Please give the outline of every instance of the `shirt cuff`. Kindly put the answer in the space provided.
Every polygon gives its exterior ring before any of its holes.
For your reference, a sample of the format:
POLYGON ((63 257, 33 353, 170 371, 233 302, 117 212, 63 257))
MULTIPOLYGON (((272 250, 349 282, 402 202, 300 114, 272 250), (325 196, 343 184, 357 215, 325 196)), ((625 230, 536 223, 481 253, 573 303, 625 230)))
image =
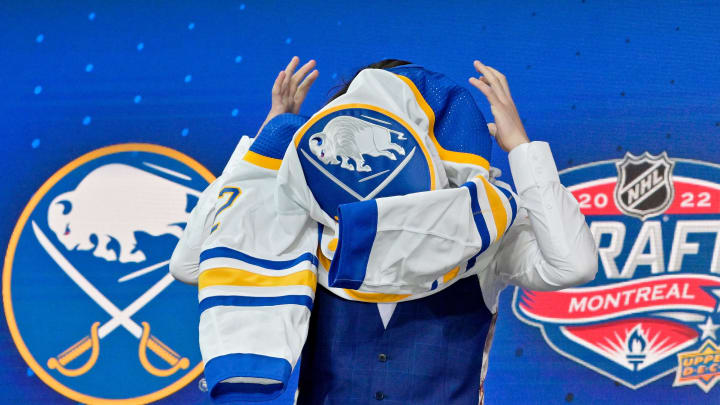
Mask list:
POLYGON ((511 170, 517 192, 521 195, 526 190, 534 186, 538 186, 549 183, 559 182, 559 176, 548 142, 535 141, 519 145, 510 151, 508 157, 511 170))

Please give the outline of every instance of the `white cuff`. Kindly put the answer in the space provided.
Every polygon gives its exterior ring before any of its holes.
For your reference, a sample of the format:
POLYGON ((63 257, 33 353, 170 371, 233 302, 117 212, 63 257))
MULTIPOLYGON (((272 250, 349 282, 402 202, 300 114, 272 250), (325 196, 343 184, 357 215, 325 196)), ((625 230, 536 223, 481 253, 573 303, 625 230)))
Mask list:
POLYGON ((519 145, 510 151, 508 157, 511 170, 517 192, 520 195, 529 188, 553 182, 559 182, 559 176, 548 142, 534 141, 532 142, 519 145))

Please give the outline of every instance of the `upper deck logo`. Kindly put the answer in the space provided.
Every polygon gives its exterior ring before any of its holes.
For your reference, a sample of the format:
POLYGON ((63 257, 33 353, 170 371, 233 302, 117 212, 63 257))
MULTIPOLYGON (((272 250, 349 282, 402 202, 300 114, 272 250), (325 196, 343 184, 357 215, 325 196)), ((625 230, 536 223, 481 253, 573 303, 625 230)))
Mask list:
POLYGON ((427 149, 414 129, 399 117, 378 107, 367 105, 350 104, 337 106, 315 116, 312 121, 297 134, 296 143, 300 160, 308 185, 320 207, 331 217, 337 215, 337 205, 368 200, 374 198, 429 190, 434 188, 434 168, 427 149))
POLYGON ((635 389, 675 373, 675 380, 667 380, 673 386, 695 384, 707 392, 720 380, 720 354, 717 349, 720 319, 720 166, 687 159, 669 159, 665 153, 655 157, 646 153, 638 157, 629 154, 621 161, 598 162, 562 171, 560 180, 576 198, 598 246, 599 269, 595 279, 586 285, 554 292, 531 291, 517 288, 513 300, 513 312, 523 322, 541 329, 545 339, 553 349, 570 359, 629 387, 635 389))
POLYGON ((58 392, 77 401, 92 403, 110 400, 122 403, 147 403, 172 394, 197 377, 202 371, 196 328, 187 327, 197 322, 194 289, 174 281, 168 270, 169 258, 200 192, 214 178, 207 170, 190 158, 171 149, 148 144, 124 144, 99 149, 74 160, 51 177, 34 195, 22 213, 10 240, 3 272, 3 299, 5 314, 15 345, 32 372, 58 392))
MULTIPOLYGON (((679 364, 674 385, 676 386, 696 384, 707 393, 720 379, 720 348, 714 342, 714 340, 706 340, 699 350, 678 354, 678 360, 679 364)), ((716 338, 715 331, 718 327, 717 325, 707 325, 710 327, 705 331, 711 331, 712 336, 716 338)))
POLYGON ((614 195, 617 206, 624 213, 644 220, 650 217, 658 215, 668 208, 674 197, 674 189, 671 182, 671 175, 674 164, 663 151, 660 155, 654 156, 646 152, 640 156, 635 156, 628 152, 622 161, 616 163, 618 174, 618 179, 614 195))

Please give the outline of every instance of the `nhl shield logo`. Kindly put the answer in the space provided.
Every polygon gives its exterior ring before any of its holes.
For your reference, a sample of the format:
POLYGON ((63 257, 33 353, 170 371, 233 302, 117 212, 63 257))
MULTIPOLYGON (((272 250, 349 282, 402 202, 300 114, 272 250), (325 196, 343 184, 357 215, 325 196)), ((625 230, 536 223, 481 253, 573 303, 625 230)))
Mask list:
POLYGON ((83 403, 148 403, 170 395, 198 377, 203 368, 197 344, 197 307, 195 289, 175 281, 168 271, 169 257, 201 192, 214 177, 194 160, 172 149, 149 144, 124 144, 103 148, 79 157, 61 169, 42 185, 23 211, 10 239, 3 271, 3 301, 6 318, 15 345, 28 366, 28 375, 35 375, 60 394, 83 403))
POLYGON ((375 106, 352 104, 334 107, 315 116, 297 135, 296 142, 299 157, 308 185, 321 208, 333 218, 337 213, 337 207, 341 204, 368 200, 374 198, 430 190, 434 188, 434 168, 428 152, 419 136, 410 125, 394 114, 375 106))
POLYGON ((668 208, 674 197, 674 188, 672 182, 672 172, 674 165, 665 152, 655 156, 651 155, 647 152, 639 156, 635 156, 628 152, 622 161, 617 163, 618 179, 614 194, 617 206, 626 214, 643 220, 660 214, 668 208))

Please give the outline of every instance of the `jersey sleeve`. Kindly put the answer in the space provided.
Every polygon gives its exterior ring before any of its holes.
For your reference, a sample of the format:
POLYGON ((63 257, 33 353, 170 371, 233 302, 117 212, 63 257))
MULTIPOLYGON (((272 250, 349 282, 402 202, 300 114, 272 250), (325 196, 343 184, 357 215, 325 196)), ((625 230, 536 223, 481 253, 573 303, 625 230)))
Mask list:
POLYGON ((492 148, 492 140, 488 130, 486 121, 469 90, 458 85, 441 73, 432 72, 415 65, 405 65, 390 69, 409 86, 428 121, 428 133, 441 160, 451 187, 459 187, 477 174, 488 174, 492 148))
POLYGON ((207 237, 203 241, 199 258, 198 296, 200 313, 199 340, 205 368, 205 376, 210 394, 216 401, 262 401, 282 395, 298 359, 306 338, 316 286, 317 274, 316 266, 317 226, 302 209, 277 212, 275 183, 282 156, 293 134, 301 122, 290 116, 269 122, 238 164, 228 174, 218 192, 207 237))
POLYGON ((197 285, 199 273, 199 260, 202 244, 209 234, 215 207, 219 193, 228 175, 236 165, 240 162, 252 143, 252 138, 244 135, 237 145, 222 174, 217 178, 203 191, 188 218, 183 233, 176 246, 170 260, 170 272, 177 280, 188 284, 197 285))
POLYGON ((414 294, 427 292, 449 284, 474 266, 476 259, 502 238, 517 214, 517 202, 509 187, 492 183, 482 176, 478 176, 458 188, 431 191, 341 205, 339 211, 339 238, 333 260, 329 270, 328 280, 329 286, 388 294, 414 294))

